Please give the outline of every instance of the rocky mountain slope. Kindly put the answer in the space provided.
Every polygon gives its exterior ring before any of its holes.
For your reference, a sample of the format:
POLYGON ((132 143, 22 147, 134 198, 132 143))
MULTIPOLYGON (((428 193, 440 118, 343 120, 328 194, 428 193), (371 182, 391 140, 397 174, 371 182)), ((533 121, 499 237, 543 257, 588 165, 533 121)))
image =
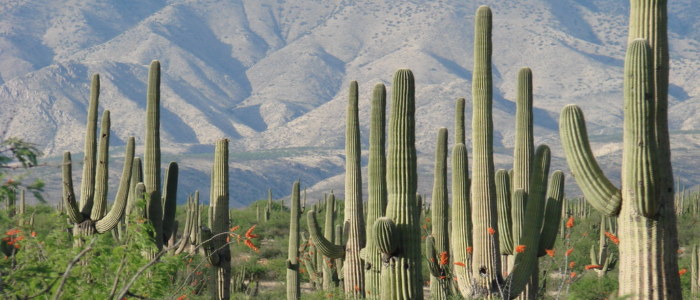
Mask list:
MULTIPOLYGON (((298 1, 270 0, 175 0, 148 1, 12 0, 0 2, 0 130, 4 138, 17 136, 39 144, 50 161, 65 151, 82 152, 90 73, 102 74, 101 109, 112 110, 113 145, 120 146, 132 134, 142 144, 143 137, 147 66, 153 58, 162 62, 162 133, 164 150, 181 163, 181 197, 195 189, 207 191, 213 141, 224 136, 233 139, 233 202, 239 206, 264 196, 269 186, 278 198, 287 194, 292 181, 299 177, 309 188, 309 197, 316 199, 329 190, 342 191, 344 117, 347 85, 352 79, 360 82, 360 115, 365 145, 368 138, 369 98, 373 85, 379 81, 389 85, 394 69, 411 67, 417 79, 417 143, 420 159, 420 191, 429 195, 435 134, 440 126, 451 128, 455 98, 466 97, 469 121, 474 3, 461 1, 312 0, 298 1)), ((478 3, 490 5, 494 13, 494 114, 497 167, 509 168, 513 146, 515 79, 519 67, 530 66, 535 75, 536 142, 551 144, 555 167, 566 169, 558 141, 557 123, 559 111, 566 103, 578 103, 584 110, 597 153, 612 178, 619 172, 622 113, 622 60, 626 49, 628 1, 574 0, 488 1, 478 3)), ((700 5, 696 0, 680 0, 669 3, 669 28, 672 60, 670 114, 676 172, 681 182, 694 186, 700 179, 692 159, 700 153, 700 87, 697 83, 700 61, 700 5)), ((48 179, 49 199, 58 200, 59 172, 52 168, 38 171, 48 179)), ((571 179, 570 195, 577 192, 571 179)), ((121 165, 115 163, 114 178, 121 165)))

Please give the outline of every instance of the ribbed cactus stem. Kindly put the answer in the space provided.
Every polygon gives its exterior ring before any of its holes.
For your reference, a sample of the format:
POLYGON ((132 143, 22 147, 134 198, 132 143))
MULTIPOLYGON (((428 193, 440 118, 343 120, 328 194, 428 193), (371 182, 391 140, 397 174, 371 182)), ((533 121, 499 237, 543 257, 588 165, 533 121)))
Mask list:
MULTIPOLYGON (((516 102, 516 126, 515 130, 516 134, 514 151, 513 172, 513 176, 510 178, 513 190, 521 189, 526 193, 530 192, 532 165, 534 150, 533 124, 532 111, 533 96, 532 89, 532 71, 528 68, 522 68, 518 74, 518 88, 516 102)), ((511 215, 513 224, 512 227, 513 241, 515 245, 518 245, 523 228, 526 203, 520 203, 516 201, 512 201, 511 215)))
POLYGON ((366 291, 365 296, 370 299, 378 299, 381 292, 380 288, 381 280, 380 276, 381 272, 381 254, 376 246, 372 226, 377 218, 384 216, 387 203, 386 168, 385 146, 386 100, 386 90, 384 84, 376 84, 373 93, 371 112, 368 172, 368 191, 369 196, 367 204, 366 234, 367 238, 367 244, 364 251, 365 257, 365 279, 366 291))
POLYGON ((413 73, 407 69, 396 70, 393 81, 387 164, 388 203, 386 212, 386 216, 396 224, 398 239, 401 243, 396 254, 389 263, 384 265, 382 271, 382 277, 387 276, 387 282, 383 282, 382 293, 382 299, 421 299, 423 295, 421 274, 420 223, 418 219, 420 213, 416 197, 417 175, 415 140, 415 89, 413 73))
POLYGON ((542 227, 539 245, 540 244, 538 256, 544 256, 547 249, 553 249, 561 220, 561 213, 564 194, 565 177, 563 172, 557 170, 552 173, 546 198, 544 222, 542 227))
MULTIPOLYGON (((288 248, 288 257, 286 262, 287 270, 287 300, 300 299, 301 295, 299 277, 299 266, 300 262, 299 253, 299 219, 301 214, 300 209, 300 185, 299 181, 295 181, 293 186, 290 204, 290 228, 288 248)), ((311 209, 309 213, 314 212, 311 209)))
POLYGON ((431 222, 432 228, 431 239, 434 243, 434 249, 431 250, 435 253, 439 271, 438 274, 431 272, 430 281, 430 286, 431 294, 433 299, 447 299, 450 295, 452 278, 447 278, 446 275, 449 270, 451 263, 442 261, 439 257, 449 257, 449 243, 448 228, 449 208, 447 196, 447 136, 448 132, 446 128, 439 128, 435 156, 434 178, 431 208, 431 222))
POLYGON ((77 205, 76 201, 73 187, 72 172, 72 163, 71 156, 70 152, 65 152, 63 161, 62 170, 63 192, 63 201, 66 212, 70 221, 76 224, 83 222, 84 216, 80 211, 77 205))
POLYGON ((132 172, 130 182, 130 191, 129 195, 126 209, 125 213, 128 217, 130 215, 138 199, 136 196, 136 186, 139 182, 143 182, 143 174, 141 160, 139 157, 135 157, 133 161, 132 172))
POLYGON ((474 285, 473 292, 477 295, 488 295, 496 284, 500 271, 500 257, 494 249, 498 249, 498 237, 489 233, 489 228, 497 229, 495 175, 493 156, 492 84, 491 65, 491 54, 492 50, 491 37, 491 24, 492 16, 490 8, 482 5, 477 11, 475 20, 474 47, 474 67, 472 85, 472 97, 474 102, 472 112, 473 170, 471 184, 471 201, 473 232, 472 274, 483 274, 483 276, 473 276, 474 285))
POLYGON ((97 220, 103 217, 106 212, 108 187, 109 144, 110 130, 110 112, 105 110, 102 116, 97 161, 97 166, 95 176, 95 186, 94 191, 93 206, 90 217, 93 220, 97 220))
POLYGON ((495 175, 495 179, 497 191, 498 226, 500 254, 505 255, 513 255, 513 242, 511 210, 511 193, 510 189, 511 185, 507 170, 499 169, 495 175))
POLYGON ((360 138, 358 108, 358 85, 356 81, 350 83, 346 120, 346 135, 345 146, 346 156, 345 179, 345 206, 344 213, 345 221, 348 225, 348 239, 346 242, 346 248, 344 277, 345 283, 344 290, 346 294, 360 297, 364 296, 365 287, 364 280, 364 263, 360 256, 360 250, 365 247, 366 239, 365 226, 363 212, 362 189, 360 152, 360 138))
POLYGON ((132 171, 135 145, 135 141, 134 137, 130 137, 127 142, 123 168, 119 185, 112 208, 110 210, 104 217, 96 220, 95 226, 97 233, 103 233, 113 229, 119 222, 122 218, 124 214, 130 187, 130 178, 132 171))
POLYGON ((459 290, 462 295, 471 295, 471 278, 469 270, 472 252, 473 250, 471 237, 472 233, 471 208, 469 196, 469 190, 470 180, 468 176, 468 161, 467 150, 464 144, 458 143, 453 147, 452 156, 452 197, 451 234, 450 239, 452 246, 452 254, 454 261, 454 276, 456 277, 459 290))
MULTIPOLYGON (((156 191, 160 194, 160 102, 160 61, 152 61, 149 71, 146 110, 146 132, 144 150, 144 183, 148 193, 156 191)), ((161 195, 157 194, 158 200, 161 195)))
POLYGON ((177 162, 170 162, 166 170, 165 174, 162 199, 163 215, 163 219, 162 223, 163 229, 163 242, 171 240, 173 235, 176 231, 175 227, 175 219, 177 204, 177 189, 179 169, 177 162))
POLYGON ((465 98, 458 98, 455 103, 455 124, 454 128, 455 132, 455 144, 466 144, 465 141, 465 98))
POLYGON ((210 242, 214 247, 214 252, 209 255, 211 257, 210 262, 213 266, 215 273, 210 284, 212 284, 214 292, 212 296, 216 299, 222 300, 230 297, 231 255, 228 244, 226 241, 226 235, 219 234, 228 231, 229 225, 229 176, 228 163, 229 151, 228 147, 229 141, 227 138, 216 141, 214 161, 212 168, 210 196, 210 205, 209 226, 213 235, 218 235, 210 242))
MULTIPOLYGON (((325 213, 324 236, 327 240, 332 241, 334 240, 335 206, 335 197, 332 193, 326 198, 325 207, 325 213)), ((332 290, 334 286, 333 279, 333 270, 334 268, 333 257, 323 256, 322 259, 323 269, 323 289, 327 291, 332 290)), ((322 253, 319 250, 318 253, 322 253)))
POLYGON ((97 142, 96 136, 97 132, 98 107, 100 88, 100 79, 99 74, 93 74, 91 81, 91 85, 90 96, 87 113, 87 119, 85 139, 84 150, 84 158, 83 167, 79 210, 84 214, 91 214, 95 184, 95 178, 97 142))

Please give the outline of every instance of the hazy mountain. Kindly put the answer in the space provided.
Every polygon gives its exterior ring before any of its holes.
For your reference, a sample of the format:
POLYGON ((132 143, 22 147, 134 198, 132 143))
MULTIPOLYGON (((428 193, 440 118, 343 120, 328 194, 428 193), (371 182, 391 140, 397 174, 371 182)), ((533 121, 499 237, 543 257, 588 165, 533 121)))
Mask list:
MULTIPOLYGON (((232 201, 238 206, 263 197, 270 186, 278 198, 287 194, 293 180, 300 178, 314 200, 332 188, 342 195, 344 120, 348 82, 358 80, 361 89, 360 114, 365 150, 368 136, 369 102, 372 87, 379 81, 389 85, 395 69, 412 68, 417 86, 417 142, 421 174, 419 192, 430 194, 434 140, 438 127, 452 127, 455 98, 466 97, 469 128, 474 2, 451 0, 440 1, 260 0, 227 0, 151 1, 9 0, 0 2, 0 130, 5 137, 18 136, 40 145, 50 161, 65 151, 82 152, 90 74, 102 74, 101 109, 112 110, 113 145, 120 146, 132 134, 141 145, 143 138, 147 67, 154 58, 162 62, 162 146, 181 166, 181 197, 197 188, 207 194, 214 140, 224 137, 232 138, 232 201)), ((519 67, 528 66, 534 70, 536 142, 551 144, 555 167, 565 169, 557 133, 558 111, 567 103, 577 103, 584 109, 596 151, 611 177, 619 177, 622 112, 622 66, 627 37, 628 1, 562 0, 490 1, 479 3, 491 5, 494 15, 494 114, 497 167, 510 168, 512 150, 515 79, 519 67)), ((676 173, 682 183, 696 184, 700 179, 687 157, 696 157, 700 146, 700 86, 697 82, 700 59, 700 2, 692 0, 680 0, 669 3, 669 31, 672 57, 670 115, 676 173)), ((59 172, 52 167, 39 172, 48 178, 50 199, 58 200, 59 172)), ((114 179, 122 165, 111 164, 114 179)), ((571 194, 576 192, 570 179, 571 194)), ((111 153, 121 155, 116 148, 111 153)))

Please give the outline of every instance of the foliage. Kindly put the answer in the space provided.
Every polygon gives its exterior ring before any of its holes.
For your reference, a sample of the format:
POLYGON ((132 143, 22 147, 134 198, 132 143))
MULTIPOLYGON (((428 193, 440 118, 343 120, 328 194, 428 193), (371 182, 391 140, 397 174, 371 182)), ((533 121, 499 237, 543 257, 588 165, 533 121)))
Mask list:
POLYGON ((28 184, 21 182, 27 174, 25 172, 17 173, 18 169, 24 170, 30 168, 38 166, 38 157, 43 155, 36 145, 17 138, 9 138, 0 142, 0 182, 4 182, 0 186, 0 201, 10 201, 11 203, 15 200, 18 189, 23 188, 33 194, 35 198, 41 202, 45 202, 41 194, 44 187, 44 182, 38 179, 28 184))

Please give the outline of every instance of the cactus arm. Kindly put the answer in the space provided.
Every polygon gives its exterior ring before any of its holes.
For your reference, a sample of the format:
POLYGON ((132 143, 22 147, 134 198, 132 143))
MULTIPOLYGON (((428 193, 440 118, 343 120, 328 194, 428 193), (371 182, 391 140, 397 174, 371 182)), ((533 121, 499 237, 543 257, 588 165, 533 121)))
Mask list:
POLYGON ((316 212, 313 210, 309 210, 307 213, 307 223, 311 240, 313 241, 317 248, 324 256, 336 259, 344 257, 345 253, 345 247, 341 245, 336 245, 331 242, 322 235, 320 227, 316 219, 316 212))
POLYGON ((93 74, 91 82, 91 89, 87 115, 87 120, 84 150, 84 160, 82 176, 80 202, 79 208, 82 214, 89 215, 92 209, 95 184, 95 178, 97 141, 96 137, 98 113, 98 109, 100 86, 100 78, 99 74, 93 74))
POLYGON ((123 169, 118 190, 112 207, 105 217, 96 221, 95 226, 97 233, 103 233, 113 229, 119 222, 124 214, 130 186, 131 169, 133 164, 135 141, 134 137, 130 137, 127 143, 123 169))
MULTIPOLYGON (((524 193, 531 193, 532 177, 532 165, 534 153, 533 123, 532 108, 533 99, 532 86, 532 71, 528 68, 521 68, 518 74, 518 78, 516 104, 516 134, 514 152, 513 169, 513 173, 510 178, 511 190, 523 189, 524 193)), ((513 242, 516 245, 520 244, 520 239, 523 229, 526 203, 521 203, 517 201, 512 201, 512 212, 511 210, 513 242)))
POLYGON ((397 232, 397 226, 390 218, 386 217, 380 217, 374 222, 373 228, 379 250, 384 254, 384 259, 386 264, 387 258, 393 256, 396 252, 398 248, 400 243, 397 232))
POLYGON ((510 186, 508 172, 503 169, 498 169, 495 175, 498 216, 499 246, 501 255, 513 255, 513 239, 511 213, 511 199, 510 186))
POLYGON ((618 214, 621 206, 621 192, 606 178, 595 159, 591 150, 586 129, 584 117, 580 108, 575 105, 566 105, 561 112, 560 127, 561 142, 566 156, 567 162, 578 185, 589 203, 600 212, 609 216, 613 216, 618 214))
POLYGON ((538 256, 544 256, 547 249, 553 249, 556 238, 558 232, 561 219, 561 213, 564 194, 565 177, 563 172, 556 170, 551 176, 549 187, 546 198, 544 222, 541 231, 540 244, 538 256))
POLYGON ((70 152, 64 152, 64 160, 62 168, 63 180, 63 200, 66 212, 71 222, 76 224, 83 223, 84 217, 78 208, 76 201, 73 187, 72 176, 72 165, 71 156, 70 152))
POLYGON ((175 254, 177 255, 183 252, 186 248, 186 247, 190 245, 191 239, 190 239, 192 228, 194 224, 195 212, 194 212, 192 195, 189 195, 187 201, 186 207, 187 209, 187 213, 185 221, 185 224, 181 238, 182 239, 178 246, 179 247, 175 250, 175 254))
POLYGON ((95 220, 101 219, 106 213, 108 185, 108 170, 109 153, 110 121, 110 112, 106 109, 103 113, 101 126, 97 162, 97 166, 95 176, 95 183, 93 205, 92 210, 90 215, 90 219, 95 220))
POLYGON ((177 162, 170 162, 166 170, 164 181, 162 200, 163 212, 163 220, 162 224, 163 228, 163 237, 164 241, 168 241, 175 232, 173 226, 175 219, 177 204, 177 188, 179 168, 177 162))
POLYGON ((644 39, 636 39, 629 46, 625 63, 626 74, 624 84, 625 108, 623 166, 623 187, 625 187, 625 193, 623 197, 635 203, 639 212, 647 218, 656 217, 662 202, 658 196, 656 189, 661 181, 658 160, 659 155, 654 134, 654 127, 653 90, 651 84, 652 80, 651 55, 649 47, 644 39))

